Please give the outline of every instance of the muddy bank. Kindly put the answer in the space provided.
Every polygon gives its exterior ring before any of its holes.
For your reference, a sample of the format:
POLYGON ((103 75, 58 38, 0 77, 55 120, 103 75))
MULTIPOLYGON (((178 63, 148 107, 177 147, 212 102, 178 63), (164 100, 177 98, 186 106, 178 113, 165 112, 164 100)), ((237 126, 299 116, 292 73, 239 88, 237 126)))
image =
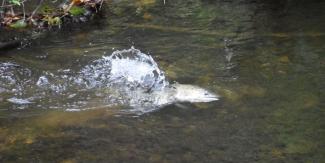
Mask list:
POLYGON ((92 20, 103 16, 102 12, 103 0, 91 0, 87 1, 82 1, 82 3, 76 3, 73 1, 70 3, 62 3, 58 5, 53 3, 49 7, 47 3, 31 4, 28 8, 30 9, 23 13, 20 11, 14 13, 14 12, 4 9, 5 13, 1 15, 0 20, 0 54, 8 50, 16 48, 25 47, 31 44, 32 40, 37 39, 43 36, 47 33, 51 31, 55 31, 63 29, 75 28, 77 26, 81 26, 86 23, 92 20), (35 11, 29 11, 33 6, 35 7, 35 11))

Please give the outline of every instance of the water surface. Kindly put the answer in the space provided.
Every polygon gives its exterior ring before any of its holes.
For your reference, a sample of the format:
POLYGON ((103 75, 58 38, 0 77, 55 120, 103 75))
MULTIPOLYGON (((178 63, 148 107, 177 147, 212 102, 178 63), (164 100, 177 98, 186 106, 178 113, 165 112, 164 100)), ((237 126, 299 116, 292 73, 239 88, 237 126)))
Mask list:
MULTIPOLYGON (((192 104, 188 103, 167 106, 156 111, 139 116, 118 113, 123 107, 109 107, 101 105, 101 99, 96 94, 106 92, 87 92, 79 95, 84 101, 89 102, 94 109, 77 112, 67 112, 55 104, 69 104, 77 102, 67 98, 55 98, 51 101, 44 102, 40 108, 29 105, 14 104, 6 100, 13 95, 0 89, 0 162, 192 162, 322 162, 324 158, 324 106, 322 98, 324 94, 324 29, 325 2, 309 1, 294 2, 290 1, 274 1, 270 2, 250 1, 221 1, 179 0, 165 3, 157 0, 144 0, 134 2, 124 1, 112 1, 108 6, 104 20, 95 21, 78 28, 53 31, 43 38, 32 42, 31 47, 10 51, 0 57, 0 64, 16 64, 11 72, 20 78, 12 85, 0 85, 3 88, 19 87, 19 83, 32 82, 27 79, 36 79, 47 73, 62 73, 61 75, 76 75, 65 71, 78 72, 84 67, 103 56, 108 56, 116 50, 128 49, 133 46, 152 56, 166 75, 169 81, 197 85, 221 95, 221 99, 217 102, 192 104)), ((35 92, 35 87, 24 88, 27 98, 35 92)))

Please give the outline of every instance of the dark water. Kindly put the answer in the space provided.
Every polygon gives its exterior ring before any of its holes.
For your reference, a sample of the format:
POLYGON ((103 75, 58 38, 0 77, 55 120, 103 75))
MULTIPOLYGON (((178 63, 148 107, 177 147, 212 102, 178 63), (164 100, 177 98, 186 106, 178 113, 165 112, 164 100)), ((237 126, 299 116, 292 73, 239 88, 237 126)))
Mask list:
MULTIPOLYGON (((119 108, 99 107, 95 109, 77 112, 67 112, 46 106, 42 109, 28 107, 24 108, 8 102, 6 93, 0 94, 0 162, 188 162, 305 162, 316 163, 324 161, 325 145, 324 103, 323 105, 324 85, 325 21, 325 3, 320 1, 240 1, 186 0, 167 1, 165 5, 159 0, 113 1, 109 3, 105 18, 73 29, 65 29, 54 31, 43 38, 33 42, 30 48, 8 52, 0 57, 0 63, 15 63, 34 72, 32 76, 37 77, 46 72, 69 69, 78 70, 104 55, 109 55, 116 49, 127 49, 134 46, 143 52, 153 56, 170 81, 177 81, 181 83, 198 85, 220 94, 222 98, 218 102, 175 105, 168 106, 154 112, 137 117, 115 114, 119 108)), ((96 98, 86 94, 90 99, 96 104, 96 98)))

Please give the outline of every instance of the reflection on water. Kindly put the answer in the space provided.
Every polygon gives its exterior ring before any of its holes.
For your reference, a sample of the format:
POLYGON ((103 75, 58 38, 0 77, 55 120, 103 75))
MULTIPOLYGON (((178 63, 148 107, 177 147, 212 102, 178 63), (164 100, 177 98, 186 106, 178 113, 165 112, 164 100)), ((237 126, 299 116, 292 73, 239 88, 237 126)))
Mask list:
MULTIPOLYGON (((47 39, 35 41, 31 48, 9 52, 0 58, 2 76, 1 80, 5 80, 8 84, 0 86, 0 162, 128 162, 132 161, 139 162, 222 162, 321 162, 324 158, 324 128, 322 99, 324 90, 323 82, 324 56, 324 21, 324 3, 315 1, 274 1, 270 2, 252 1, 222 1, 178 0, 171 2, 141 0, 136 2, 112 0, 110 4, 107 19, 103 22, 95 22, 80 29, 64 30, 48 35, 47 39), (133 45, 153 57, 170 81, 198 85, 221 94, 222 98, 219 102, 194 104, 188 103, 170 105, 156 112, 137 117, 115 114, 122 108, 98 106, 94 109, 80 112, 65 112, 54 109, 47 110, 31 108, 21 110, 12 107, 6 97, 11 97, 7 89, 23 90, 27 91, 21 99, 28 99, 35 88, 31 87, 25 88, 23 83, 33 82, 41 85, 47 82, 45 78, 38 80, 46 72, 54 72, 60 69, 59 75, 65 75, 79 71, 86 65, 112 53, 116 49, 127 49, 133 45)), ((76 95, 95 106, 98 102, 96 95, 108 92, 103 89, 88 93, 70 94, 60 100, 73 104, 76 95)), ((51 74, 47 74, 48 81, 55 80, 50 78, 51 74)))

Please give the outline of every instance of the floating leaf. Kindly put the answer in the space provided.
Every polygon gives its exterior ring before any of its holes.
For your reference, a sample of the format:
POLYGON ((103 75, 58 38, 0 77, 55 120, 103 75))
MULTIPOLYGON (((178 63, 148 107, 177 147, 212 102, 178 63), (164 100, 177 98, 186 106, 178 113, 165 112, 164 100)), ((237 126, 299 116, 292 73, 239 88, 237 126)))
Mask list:
POLYGON ((289 57, 285 55, 285 56, 278 57, 280 58, 278 60, 283 63, 287 63, 290 62, 289 57))
POLYGON ((91 0, 72 0, 72 3, 77 4, 86 3, 84 2, 89 2, 91 0))
POLYGON ((74 6, 69 10, 69 11, 71 15, 76 16, 78 16, 83 14, 87 11, 85 9, 80 7, 74 6))
POLYGON ((20 6, 21 4, 22 3, 18 0, 10 0, 10 3, 16 5, 20 6))
POLYGON ((48 15, 46 16, 41 20, 48 22, 47 23, 49 24, 47 25, 53 26, 58 25, 58 26, 62 24, 62 22, 60 18, 61 17, 53 17, 48 15))
POLYGON ((55 25, 61 25, 62 22, 61 21, 60 17, 54 17, 52 21, 52 24, 55 25))
POLYGON ((26 24, 25 20, 18 20, 18 21, 10 25, 10 27, 15 28, 23 28, 27 27, 27 22, 26 24))

